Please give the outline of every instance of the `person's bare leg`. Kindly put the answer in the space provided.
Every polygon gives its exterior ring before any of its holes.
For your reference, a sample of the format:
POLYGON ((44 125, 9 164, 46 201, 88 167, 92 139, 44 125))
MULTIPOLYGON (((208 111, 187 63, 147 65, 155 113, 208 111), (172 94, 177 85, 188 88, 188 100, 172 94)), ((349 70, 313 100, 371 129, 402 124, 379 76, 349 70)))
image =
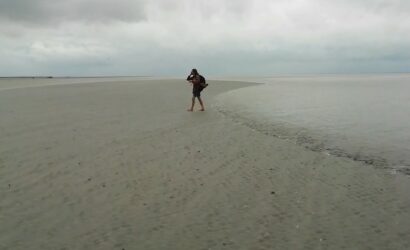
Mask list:
POLYGON ((201 111, 205 111, 204 105, 202 100, 199 96, 198 98, 199 102, 201 106, 200 112, 201 111))
POLYGON ((192 101, 191 108, 186 111, 188 111, 192 112, 195 104, 195 97, 192 97, 192 101))

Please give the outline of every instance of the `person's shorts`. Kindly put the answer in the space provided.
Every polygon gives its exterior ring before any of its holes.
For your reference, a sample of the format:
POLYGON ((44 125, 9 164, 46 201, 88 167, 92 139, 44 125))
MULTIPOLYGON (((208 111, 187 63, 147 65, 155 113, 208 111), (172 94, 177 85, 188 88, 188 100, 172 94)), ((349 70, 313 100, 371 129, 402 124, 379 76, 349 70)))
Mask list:
POLYGON ((202 89, 198 88, 194 88, 193 91, 193 97, 200 97, 200 92, 201 94, 202 89))

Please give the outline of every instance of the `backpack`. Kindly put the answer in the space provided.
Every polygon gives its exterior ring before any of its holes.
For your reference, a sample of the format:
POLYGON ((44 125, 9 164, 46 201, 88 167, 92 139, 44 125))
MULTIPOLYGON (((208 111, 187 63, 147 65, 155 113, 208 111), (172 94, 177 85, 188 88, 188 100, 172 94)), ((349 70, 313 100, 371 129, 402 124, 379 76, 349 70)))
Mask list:
POLYGON ((200 86, 203 88, 205 88, 209 85, 207 84, 206 83, 206 79, 201 75, 199 75, 200 79, 200 86))
POLYGON ((200 84, 203 85, 201 84, 206 84, 206 79, 201 75, 199 75, 200 79, 200 84))

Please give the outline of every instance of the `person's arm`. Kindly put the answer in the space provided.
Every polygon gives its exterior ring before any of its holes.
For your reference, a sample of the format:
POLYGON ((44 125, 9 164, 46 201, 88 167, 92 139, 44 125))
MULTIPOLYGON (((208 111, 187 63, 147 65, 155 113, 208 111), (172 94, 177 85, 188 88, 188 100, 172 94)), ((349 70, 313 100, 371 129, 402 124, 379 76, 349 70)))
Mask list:
POLYGON ((193 75, 191 74, 187 76, 186 81, 187 81, 191 84, 189 85, 192 85, 192 81, 193 75))

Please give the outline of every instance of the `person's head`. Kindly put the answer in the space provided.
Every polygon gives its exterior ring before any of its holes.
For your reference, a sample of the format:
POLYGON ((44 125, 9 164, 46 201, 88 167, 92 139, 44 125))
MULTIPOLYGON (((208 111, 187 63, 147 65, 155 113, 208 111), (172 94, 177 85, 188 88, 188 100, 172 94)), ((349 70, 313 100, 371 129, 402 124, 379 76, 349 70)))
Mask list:
POLYGON ((198 73, 197 68, 196 70, 195 68, 191 70, 191 74, 194 75, 198 75, 198 73))

